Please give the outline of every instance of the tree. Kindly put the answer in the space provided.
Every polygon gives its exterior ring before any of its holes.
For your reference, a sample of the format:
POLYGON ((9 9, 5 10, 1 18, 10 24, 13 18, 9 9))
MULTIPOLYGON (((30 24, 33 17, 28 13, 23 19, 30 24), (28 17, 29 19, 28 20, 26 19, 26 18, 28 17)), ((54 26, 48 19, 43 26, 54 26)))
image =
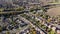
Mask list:
POLYGON ((16 11, 20 11, 25 9, 22 7, 20 7, 16 9, 16 11))
POLYGON ((47 21, 48 23, 51 22, 51 19, 48 19, 47 21))
POLYGON ((0 12, 1 12, 5 9, 2 8, 0 8, 0 12))
POLYGON ((47 10, 43 7, 41 7, 39 8, 45 12, 47 12, 47 10))
POLYGON ((6 31, 6 34, 10 34, 9 31, 6 31))
POLYGON ((36 32, 34 28, 32 29, 31 30, 30 34, 36 34, 36 32))
POLYGON ((59 2, 59 0, 55 0, 55 2, 59 2))
POLYGON ((56 33, 52 30, 48 33, 50 34, 54 34, 56 33))
POLYGON ((31 7, 30 12, 33 12, 35 10, 32 8, 31 7))
POLYGON ((0 25, 0 33, 2 31, 2 27, 0 25))

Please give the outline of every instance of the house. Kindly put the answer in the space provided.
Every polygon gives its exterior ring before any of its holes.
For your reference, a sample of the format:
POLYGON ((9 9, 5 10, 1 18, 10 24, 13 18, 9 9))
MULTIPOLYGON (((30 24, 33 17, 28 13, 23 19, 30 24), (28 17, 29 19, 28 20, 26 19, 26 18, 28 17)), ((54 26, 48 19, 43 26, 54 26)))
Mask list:
POLYGON ((60 34, 60 30, 57 30, 57 34, 60 34))
POLYGON ((56 27, 52 27, 52 30, 55 31, 56 29, 56 27))

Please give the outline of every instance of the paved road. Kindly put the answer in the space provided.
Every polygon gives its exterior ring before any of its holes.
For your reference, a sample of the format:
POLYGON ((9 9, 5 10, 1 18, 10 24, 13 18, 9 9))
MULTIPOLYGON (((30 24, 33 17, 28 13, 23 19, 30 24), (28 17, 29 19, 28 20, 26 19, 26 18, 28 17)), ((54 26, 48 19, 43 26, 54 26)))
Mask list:
POLYGON ((7 15, 14 14, 12 15, 21 14, 27 12, 28 12, 28 10, 25 10, 21 11, 10 11, 4 12, 0 12, 0 15, 4 15, 9 14, 7 15))

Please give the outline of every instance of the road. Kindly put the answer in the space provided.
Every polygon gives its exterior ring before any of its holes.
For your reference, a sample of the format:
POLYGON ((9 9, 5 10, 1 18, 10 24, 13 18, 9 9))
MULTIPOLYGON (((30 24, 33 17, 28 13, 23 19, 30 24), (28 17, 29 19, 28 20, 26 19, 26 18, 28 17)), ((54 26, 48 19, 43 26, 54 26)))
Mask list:
POLYGON ((11 15, 21 14, 27 12, 28 12, 28 10, 25 10, 21 11, 12 11, 2 12, 4 11, 0 12, 0 15, 8 15, 6 14, 11 15))

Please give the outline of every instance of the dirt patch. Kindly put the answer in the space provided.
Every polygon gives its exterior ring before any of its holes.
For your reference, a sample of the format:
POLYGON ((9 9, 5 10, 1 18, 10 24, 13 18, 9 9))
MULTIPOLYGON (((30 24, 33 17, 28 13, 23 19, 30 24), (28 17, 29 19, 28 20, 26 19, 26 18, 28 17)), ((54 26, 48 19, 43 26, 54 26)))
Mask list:
POLYGON ((49 11, 47 12, 45 13, 51 16, 55 16, 60 15, 60 7, 55 7, 57 8, 52 8, 46 11, 49 11))

